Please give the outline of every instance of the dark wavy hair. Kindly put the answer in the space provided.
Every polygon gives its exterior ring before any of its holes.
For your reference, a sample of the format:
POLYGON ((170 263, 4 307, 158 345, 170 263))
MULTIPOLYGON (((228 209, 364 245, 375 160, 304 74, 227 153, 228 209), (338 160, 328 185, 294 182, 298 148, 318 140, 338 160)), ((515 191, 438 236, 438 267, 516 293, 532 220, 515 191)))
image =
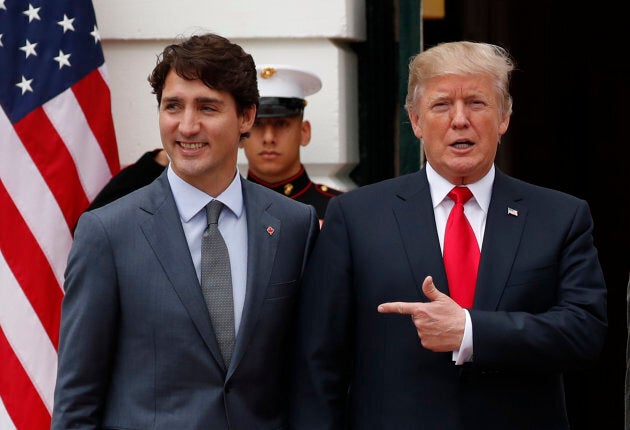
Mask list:
POLYGON ((225 91, 232 95, 236 103, 237 113, 242 114, 244 109, 254 105, 258 108, 259 100, 255 63, 251 55, 247 53, 238 45, 219 35, 209 33, 201 35, 195 35, 177 44, 172 44, 166 47, 158 57, 156 66, 148 78, 159 107, 167 74, 173 69, 181 78, 188 80, 200 80, 207 86, 218 91, 225 91))

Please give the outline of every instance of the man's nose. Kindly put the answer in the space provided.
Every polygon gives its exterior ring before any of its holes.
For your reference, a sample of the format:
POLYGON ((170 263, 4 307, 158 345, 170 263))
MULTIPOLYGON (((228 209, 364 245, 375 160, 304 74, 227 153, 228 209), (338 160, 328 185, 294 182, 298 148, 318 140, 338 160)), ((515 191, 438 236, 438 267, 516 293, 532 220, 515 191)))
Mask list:
POLYGON ((198 133, 200 126, 200 122, 197 115, 193 110, 187 109, 183 114, 180 121, 179 125, 179 129, 182 134, 187 135, 192 135, 198 133))

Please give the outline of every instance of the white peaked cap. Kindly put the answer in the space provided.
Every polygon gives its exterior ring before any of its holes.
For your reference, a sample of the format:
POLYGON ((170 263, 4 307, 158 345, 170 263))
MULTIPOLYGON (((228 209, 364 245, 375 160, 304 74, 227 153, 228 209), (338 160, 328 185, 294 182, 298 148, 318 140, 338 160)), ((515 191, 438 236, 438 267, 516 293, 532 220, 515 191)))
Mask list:
POLYGON ((298 98, 302 99, 319 91, 322 87, 322 83, 319 77, 315 74, 299 67, 287 65, 265 64, 257 66, 257 78, 260 97, 298 98))

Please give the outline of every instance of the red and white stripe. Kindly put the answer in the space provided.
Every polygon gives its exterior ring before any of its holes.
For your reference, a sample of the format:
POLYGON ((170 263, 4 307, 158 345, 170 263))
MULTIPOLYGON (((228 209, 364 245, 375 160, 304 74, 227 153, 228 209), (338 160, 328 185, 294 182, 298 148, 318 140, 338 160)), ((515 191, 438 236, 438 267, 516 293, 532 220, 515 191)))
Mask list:
POLYGON ((29 114, 14 126, 0 109, 0 429, 22 429, 33 430, 50 428, 57 363, 57 350, 64 274, 67 258, 72 242, 72 231, 80 215, 105 184, 120 168, 111 111, 110 95, 105 66, 101 66, 72 87, 29 114))

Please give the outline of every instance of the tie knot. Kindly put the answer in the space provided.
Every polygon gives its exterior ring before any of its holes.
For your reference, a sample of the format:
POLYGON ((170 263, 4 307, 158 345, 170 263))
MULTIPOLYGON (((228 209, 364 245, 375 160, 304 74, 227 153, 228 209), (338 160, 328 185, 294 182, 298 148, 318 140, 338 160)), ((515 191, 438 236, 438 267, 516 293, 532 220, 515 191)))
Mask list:
POLYGON ((448 197, 451 198, 457 205, 458 203, 465 204, 472 196, 472 194, 468 187, 455 187, 448 193, 448 197))
POLYGON ((207 221, 208 225, 213 224, 218 224, 218 219, 221 211, 224 205, 219 201, 214 198, 206 207, 207 221))

